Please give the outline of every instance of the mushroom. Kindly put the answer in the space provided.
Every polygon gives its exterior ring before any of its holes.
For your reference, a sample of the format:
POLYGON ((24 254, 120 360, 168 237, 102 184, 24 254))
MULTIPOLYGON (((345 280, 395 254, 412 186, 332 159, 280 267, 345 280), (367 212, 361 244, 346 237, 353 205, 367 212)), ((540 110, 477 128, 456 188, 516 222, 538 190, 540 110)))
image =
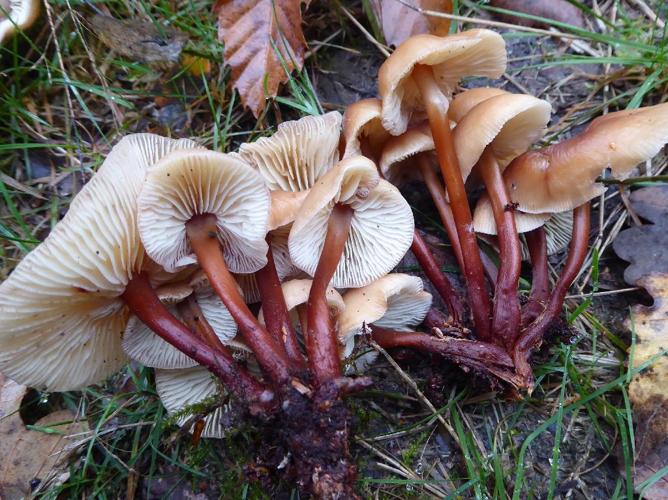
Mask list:
POLYGON ((529 95, 506 93, 485 99, 470 109, 458 123, 452 136, 462 174, 465 180, 474 168, 483 179, 491 204, 498 232, 501 262, 495 288, 492 324, 492 337, 482 339, 498 343, 510 349, 519 333, 521 318, 517 289, 521 270, 521 248, 510 199, 501 175, 502 171, 512 159, 525 151, 542 136, 550 117, 551 107, 549 103, 529 95))
POLYGON ((306 344, 311 369, 316 379, 320 382, 339 377, 341 373, 336 338, 329 317, 325 296, 327 286, 348 288, 364 286, 390 271, 406 253, 413 239, 414 224, 410 207, 395 187, 380 178, 373 162, 363 157, 351 157, 341 162, 318 180, 311 190, 294 222, 289 238, 290 254, 295 265, 313 277, 313 285, 310 292, 306 344))
POLYGON ((94 177, 71 202, 69 211, 39 246, 24 258, 7 280, 0 287, 0 371, 22 383, 47 390, 72 390, 101 381, 127 362, 121 344, 121 336, 131 311, 159 335, 219 376, 233 392, 261 405, 269 404, 273 394, 237 367, 231 355, 223 350, 216 350, 174 318, 160 301, 151 285, 154 264, 145 257, 137 226, 137 199, 147 173, 161 157, 171 151, 182 149, 197 151, 197 143, 185 140, 176 141, 149 134, 136 134, 125 137, 112 150, 94 177))
POLYGON ((382 121, 386 129, 395 136, 405 132, 411 115, 426 110, 436 149, 439 163, 451 205, 464 260, 464 270, 476 330, 481 338, 490 338, 489 329, 490 305, 484 282, 483 268, 475 234, 472 229, 472 217, 452 140, 447 112, 449 104, 448 97, 453 91, 459 79, 465 76, 478 76, 499 77, 505 69, 506 63, 505 43, 500 35, 488 30, 472 30, 443 38, 431 35, 418 35, 410 38, 400 45, 379 69, 379 88, 382 101, 382 121))
POLYGON ((452 100, 448 108, 448 118, 456 123, 460 122, 467 113, 478 104, 489 98, 501 95, 508 94, 508 92, 504 90, 492 87, 480 87, 466 90, 456 95, 452 100))
POLYGON ((0 0, 0 44, 5 42, 18 30, 24 30, 31 26, 39 16, 40 10, 40 0, 0 0))

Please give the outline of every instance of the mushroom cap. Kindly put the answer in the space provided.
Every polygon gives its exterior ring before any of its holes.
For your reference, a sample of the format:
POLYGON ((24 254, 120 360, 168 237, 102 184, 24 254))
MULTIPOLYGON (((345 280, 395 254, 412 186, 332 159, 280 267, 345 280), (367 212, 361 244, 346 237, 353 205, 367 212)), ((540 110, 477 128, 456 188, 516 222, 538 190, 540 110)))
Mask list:
POLYGON ((382 99, 382 124, 393 135, 399 135, 406 130, 412 114, 424 110, 419 90, 411 78, 412 71, 417 64, 428 65, 432 67, 436 81, 446 95, 451 95, 460 79, 467 76, 475 76, 496 78, 502 75, 506 66, 506 56, 505 43, 502 37, 493 31, 482 29, 475 29, 444 37, 425 34, 413 36, 400 45, 378 70, 379 92, 382 99))
MULTIPOLYGON (((225 394, 224 390, 209 371, 199 365, 190 368, 171 370, 156 369, 155 374, 157 392, 168 414, 172 415, 180 412, 190 406, 198 404, 212 398, 222 399, 225 394)), ((217 407, 211 413, 204 417, 204 427, 201 436, 205 438, 223 438, 230 422, 229 413, 231 409, 230 403, 217 407)), ((190 415, 185 415, 177 419, 178 426, 183 426, 189 419, 190 415)), ((189 429, 192 433, 193 426, 189 429)))
POLYGON ((291 224, 294 220, 305 199, 308 194, 308 190, 303 191, 292 192, 286 191, 271 191, 271 209, 269 217, 268 227, 269 231, 291 224))
POLYGON ((596 119, 579 135, 542 149, 528 152, 515 159, 504 172, 504 177, 511 199, 518 204, 520 210, 531 213, 560 212, 570 210, 603 193, 606 187, 595 180, 609 169, 614 178, 623 179, 629 176, 636 165, 655 156, 668 140, 668 102, 659 105, 612 113, 596 119))
POLYGON ((0 2, 1 9, 0 10, 0 45, 7 40, 14 34, 16 30, 24 30, 32 25, 39 16, 41 0, 9 0, 0 2))
POLYGON ((542 136, 550 117, 551 107, 549 103, 529 95, 505 93, 482 101, 471 109, 458 123, 453 132, 453 141, 463 178, 467 178, 487 147, 491 149, 501 169, 517 156, 525 151, 542 136))
POLYGON ((347 107, 343 117, 343 136, 345 140, 345 148, 343 159, 355 156, 364 155, 361 149, 360 140, 361 137, 366 137, 371 150, 374 154, 378 154, 390 135, 382 125, 381 116, 382 104, 380 100, 376 98, 370 98, 361 100, 347 107))
POLYGON ((349 234, 342 255, 331 282, 331 286, 346 288, 363 286, 386 274, 400 261, 412 243, 414 223, 410 207, 395 187, 386 181, 380 179, 374 163, 363 157, 352 157, 341 162, 318 180, 305 201, 292 227, 288 242, 290 255, 294 264, 309 275, 314 274, 323 248, 329 217, 334 205, 338 203, 349 205, 354 210, 349 234))
POLYGON ((149 172, 139 198, 139 231, 148 256, 171 272, 196 261, 186 234, 186 224, 194 215, 213 214, 217 217, 218 235, 228 268, 234 273, 249 273, 254 272, 266 265, 267 246, 265 238, 267 232, 270 207, 270 195, 258 173, 237 157, 205 150, 175 152, 166 156, 149 172))
MULTIPOLYGON (((420 170, 416 168, 411 159, 418 154, 435 151, 435 146, 428 123, 418 127, 409 129, 401 135, 393 137, 385 144, 379 164, 380 169, 384 177, 390 182, 396 185, 400 185, 408 181, 420 176, 420 170)), ((437 163, 431 160, 430 162, 437 173, 440 171, 437 163)))
POLYGON ((269 189, 273 191, 304 191, 313 186, 317 179, 335 165, 338 158, 338 149, 342 118, 339 112, 331 112, 320 116, 307 116, 295 121, 289 121, 279 124, 277 132, 270 136, 261 138, 254 142, 242 144, 238 150, 241 158, 259 172, 269 189))
MULTIPOLYGON (((198 365, 193 359, 177 349, 157 335, 135 316, 131 316, 124 331, 122 346, 125 352, 130 358, 148 367, 167 369, 189 368, 198 365)), ((196 300, 200 307, 205 318, 223 344, 227 344, 236 336, 237 326, 226 308, 207 282, 194 291, 196 300)), ((177 294, 171 293, 163 287, 157 291, 159 297, 173 315, 181 320, 181 316, 175 306, 193 292, 192 288, 186 289, 181 287, 180 292, 190 291, 186 294, 182 293, 177 294)))
POLYGON ((10 276, 0 287, 0 371, 18 382, 44 390, 60 391, 77 389, 101 381, 121 367, 127 360, 121 346, 121 337, 129 314, 120 296, 133 275, 144 268, 144 252, 137 228, 137 199, 147 171, 161 156, 173 149, 199 147, 191 141, 176 141, 149 134, 136 134, 124 137, 111 151, 97 173, 73 200, 67 213, 43 242, 23 259, 10 276))
POLYGON ((508 94, 508 92, 499 88, 489 87, 480 87, 466 90, 454 96, 448 109, 448 113, 449 119, 457 123, 474 107, 485 100, 499 95, 508 94))

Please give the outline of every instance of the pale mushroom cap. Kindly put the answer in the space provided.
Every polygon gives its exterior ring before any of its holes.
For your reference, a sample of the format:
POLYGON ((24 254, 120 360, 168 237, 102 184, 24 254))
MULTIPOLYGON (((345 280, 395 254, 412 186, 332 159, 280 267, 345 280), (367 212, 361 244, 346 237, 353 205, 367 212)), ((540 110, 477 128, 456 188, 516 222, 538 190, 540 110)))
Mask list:
MULTIPOLYGON (((421 125, 423 126, 409 129, 404 133, 399 136, 395 136, 388 140, 383 149, 379 164, 380 169, 384 177, 390 182, 396 185, 400 185, 408 181, 420 176, 420 170, 414 162, 414 156, 421 153, 432 152, 435 148, 429 125, 421 125)), ((430 163, 437 172, 439 171, 438 164, 430 160, 430 163)))
MULTIPOLYGON (((475 232, 484 234, 493 235, 497 235, 497 229, 492 207, 491 202, 486 193, 479 200, 476 206, 473 216, 473 223, 475 232)), ((525 213, 515 209, 514 213, 516 226, 518 233, 528 232, 544 225, 547 220, 553 215, 549 213, 539 213, 537 214, 525 213)))
POLYGON ((520 210, 533 213, 548 212, 561 212, 570 210, 603 193, 606 187, 595 180, 608 169, 613 177, 623 179, 629 176, 636 165, 655 156, 668 140, 668 102, 660 105, 613 113, 596 119, 581 134, 543 149, 528 152, 515 159, 504 172, 504 177, 511 199, 519 205, 520 210))
POLYGON ((459 122, 468 112, 478 104, 489 98, 509 93, 501 89, 490 87, 480 87, 466 90, 456 95, 452 100, 448 109, 448 113, 449 119, 455 122, 459 122))
POLYGON ((348 204, 354 211, 349 234, 341 259, 331 282, 332 286, 345 288, 363 286, 388 273, 402 258, 412 243, 414 223, 410 207, 395 187, 386 181, 380 179, 374 163, 363 157, 354 157, 343 161, 322 177, 312 189, 294 223, 288 241, 291 259, 296 266, 312 276, 315 272, 324 243, 329 216, 336 203, 348 204))
POLYGON ((380 100, 375 98, 370 98, 361 100, 349 106, 346 110, 343 117, 343 136, 345 140, 345 148, 343 159, 363 154, 360 143, 360 138, 365 137, 369 144, 371 150, 376 154, 381 150, 383 145, 391 135, 383 127, 381 119, 382 104, 380 100))
POLYGON ((128 312, 120 297, 131 277, 143 268, 144 254, 137 228, 137 199, 148 168, 170 149, 197 146, 190 141, 176 141, 149 134, 136 134, 124 137, 111 151, 97 173, 73 200, 67 213, 41 245, 26 256, 0 288, 0 371, 22 384, 55 391, 73 390, 101 381, 121 367, 127 360, 121 346, 121 336, 128 318, 128 312))
POLYGON ((444 37, 425 34, 413 36, 400 45, 379 69, 379 92, 382 99, 382 124, 393 136, 405 132, 412 114, 424 110, 419 90, 410 77, 416 64, 428 65, 432 67, 436 81, 446 95, 451 95, 461 78, 471 76, 496 78, 502 75, 506 66, 506 56, 505 43, 502 37, 493 31, 482 29, 475 29, 444 37))
POLYGON ((24 30, 32 25, 38 17, 40 12, 40 0, 10 0, 1 2, 0 3, 0 44, 4 43, 14 34, 17 29, 24 30))
MULTIPOLYGON (((136 317, 132 316, 128 322, 123 337, 122 345, 125 352, 130 358, 148 367, 167 369, 189 368, 198 365, 194 360, 158 336, 136 317)), ((194 291, 196 300, 200 307, 205 318, 223 344, 228 344, 235 336, 237 332, 237 326, 226 308, 212 289, 207 284, 194 291)), ((157 291, 159 297, 173 315, 180 319, 182 318, 175 305, 190 295, 168 293, 171 289, 164 287, 157 291)), ((179 291, 184 292, 185 288, 179 291)))
POLYGON ((271 136, 261 138, 254 142, 242 144, 239 149, 239 155, 250 165, 257 170, 270 190, 295 191, 308 190, 316 181, 321 176, 335 165, 338 158, 338 148, 342 118, 339 112, 332 112, 319 116, 308 116, 295 121, 279 123, 277 132, 271 136))
POLYGON ((285 226, 293 222, 306 197, 308 194, 308 190, 294 192, 282 191, 271 191, 271 208, 268 225, 268 229, 272 231, 280 227, 285 226))
MULTIPOLYGON (((178 413, 190 406, 198 404, 210 399, 217 398, 221 401, 224 394, 224 389, 220 387, 213 375, 203 367, 197 366, 191 368, 172 370, 164 370, 156 369, 155 374, 157 392, 165 408, 170 415, 178 413)), ((204 427, 201 436, 205 438, 224 438, 228 420, 224 415, 231 410, 229 404, 217 407, 211 413, 204 417, 204 427)), ((185 415, 178 418, 178 425, 183 426, 191 416, 185 415)), ((193 428, 188 429, 192 432, 193 428)))
POLYGON ((265 265, 267 248, 265 237, 267 232, 270 207, 270 196, 258 173, 236 157, 220 153, 199 151, 177 152, 166 156, 149 173, 139 199, 139 229, 147 254, 155 261, 170 271, 196 261, 186 234, 186 224, 194 215, 213 214, 217 217, 218 235, 228 267, 232 273, 249 273, 257 271, 265 265))
POLYGON ((467 178, 487 147, 491 148, 493 154, 502 169, 512 160, 525 151, 544 134, 545 128, 550 119, 551 107, 549 103, 529 95, 507 93, 484 100, 470 110, 458 123, 453 132, 453 141, 463 178, 467 178))

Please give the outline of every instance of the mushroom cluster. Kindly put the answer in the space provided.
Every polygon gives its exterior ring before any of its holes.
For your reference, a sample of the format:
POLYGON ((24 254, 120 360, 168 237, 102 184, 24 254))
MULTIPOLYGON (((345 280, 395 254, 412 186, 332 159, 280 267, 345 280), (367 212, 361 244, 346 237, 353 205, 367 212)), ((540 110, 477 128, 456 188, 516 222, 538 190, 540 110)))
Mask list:
POLYGON ((593 121, 582 134, 544 149, 528 150, 542 136, 551 114, 547 101, 490 88, 473 89, 454 95, 461 77, 499 77, 506 68, 504 39, 490 30, 473 30, 445 37, 422 35, 409 38, 379 69, 379 99, 367 99, 349 106, 343 117, 337 112, 281 123, 275 133, 227 153, 209 151, 190 140, 172 140, 144 133, 123 137, 44 242, 24 258, 0 288, 0 371, 19 382, 45 390, 71 390, 102 381, 131 359, 156 369, 157 390, 169 413, 177 414, 182 425, 198 423, 198 435, 220 437, 230 423, 233 406, 260 420, 278 422, 276 435, 289 452, 290 469, 303 489, 319 497, 353 497, 355 472, 348 449, 349 417, 342 398, 373 383, 361 373, 376 357, 369 340, 385 348, 403 347, 442 356, 461 367, 518 389, 531 389, 533 381, 529 360, 550 324, 558 317, 566 294, 585 257, 589 232, 589 200, 603 192, 598 176, 607 171, 622 179, 640 162, 654 155, 668 139, 668 104, 611 114, 593 121), (466 297, 444 274, 414 225, 411 209, 395 185, 417 178, 423 181, 436 207, 465 280, 466 297), (568 261, 553 290, 548 279, 546 227, 556 217, 573 225, 568 261), (418 277, 391 272, 410 248, 448 310, 428 333, 416 330, 432 310, 432 298, 418 277), (533 290, 522 308, 518 292, 523 244, 527 246, 533 270, 533 290), (481 252, 476 231, 494 239, 501 255, 498 268, 481 252), (484 193, 472 212, 466 185, 484 185, 484 193), (197 404, 201 411, 193 418, 182 417, 184 410, 197 404))

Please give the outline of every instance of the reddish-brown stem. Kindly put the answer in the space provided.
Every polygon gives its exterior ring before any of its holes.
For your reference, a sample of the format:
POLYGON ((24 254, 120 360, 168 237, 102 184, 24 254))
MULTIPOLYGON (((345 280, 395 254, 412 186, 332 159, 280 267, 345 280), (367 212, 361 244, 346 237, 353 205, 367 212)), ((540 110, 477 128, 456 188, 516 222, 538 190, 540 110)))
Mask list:
POLYGON ((576 278, 585 259, 588 247, 590 227, 590 205, 588 201, 573 211, 573 221, 572 238, 566 263, 557 281, 544 310, 522 333, 514 347, 513 356, 517 372, 523 379, 528 388, 532 382, 532 373, 529 361, 531 351, 539 346, 547 329, 556 319, 560 313, 567 293, 572 283, 576 278))
POLYGON ((450 205, 446 202, 444 189, 438 177, 432 168, 425 154, 421 154, 417 156, 417 163, 426 186, 436 207, 445 230, 447 234, 458 262, 460 269, 464 270, 464 261, 458 235, 456 226, 450 205))
POLYGON ((495 289, 492 325, 492 330, 496 342, 510 351, 519 332, 521 317, 518 293, 518 286, 521 270, 521 248, 510 197, 502 177, 499 165, 491 150, 487 148, 483 153, 479 161, 478 166, 489 196, 497 228, 500 253, 500 264, 495 289))
POLYGON ((524 235, 526 240, 530 256, 532 267, 532 286, 529 298, 527 303, 522 310, 522 328, 525 328, 537 318, 544 310, 549 297, 550 288, 548 268, 547 249, 546 235, 543 226, 528 232, 524 235))
POLYGON ((463 270, 466 278, 471 310, 478 338, 487 341, 491 340, 490 327, 490 302, 485 286, 483 269, 480 257, 480 252, 473 227, 471 213, 457 157, 455 153, 447 115, 448 101, 436 83, 431 67, 418 65, 413 69, 413 78, 419 90, 426 109, 441 170, 449 198, 463 255, 464 266, 463 270))
POLYGON ((238 397, 247 402, 252 411, 269 412, 276 402, 273 392, 253 377, 235 361, 229 350, 223 347, 214 350, 201 338, 196 335, 170 313, 157 296, 145 274, 136 274, 128 283, 121 297, 130 310, 134 314, 155 333, 173 346, 216 375, 227 388, 238 397))
POLYGON ((496 282, 498 278, 498 268, 495 262, 481 249, 481 259, 485 274, 488 280, 493 287, 496 282))
POLYGON ((282 344, 276 341, 262 326, 248 308, 239 292, 237 285, 226 265, 218 239, 217 221, 215 216, 208 214, 194 216, 186 225, 186 232, 199 264, 206 274, 211 285, 223 302, 237 324, 242 335, 248 345, 254 353, 260 365, 274 383, 279 384, 286 383, 290 377, 290 362, 282 344))
POLYGON ((306 367, 287 308, 276 268, 271 245, 271 237, 267 236, 268 246, 267 265, 256 273, 256 279, 260 294, 264 319, 267 330, 271 335, 284 345, 287 355, 296 367, 302 369, 306 367))
POLYGON ((442 298, 452 318, 452 325, 461 325, 464 312, 463 306, 458 296, 450 282, 437 263, 428 246, 416 228, 411 249, 424 273, 442 298))
POLYGON ((310 369, 317 383, 322 384, 327 381, 341 376, 341 370, 339 354, 338 339, 331 320, 326 295, 327 288, 335 272, 344 250, 352 221, 353 209, 347 205, 335 204, 329 219, 324 245, 313 279, 308 299, 307 322, 307 332, 304 336, 310 369))
POLYGON ((192 331, 199 335, 208 345, 217 350, 226 349, 205 317, 201 308, 194 298, 194 294, 190 296, 176 306, 183 321, 188 327, 192 331))

